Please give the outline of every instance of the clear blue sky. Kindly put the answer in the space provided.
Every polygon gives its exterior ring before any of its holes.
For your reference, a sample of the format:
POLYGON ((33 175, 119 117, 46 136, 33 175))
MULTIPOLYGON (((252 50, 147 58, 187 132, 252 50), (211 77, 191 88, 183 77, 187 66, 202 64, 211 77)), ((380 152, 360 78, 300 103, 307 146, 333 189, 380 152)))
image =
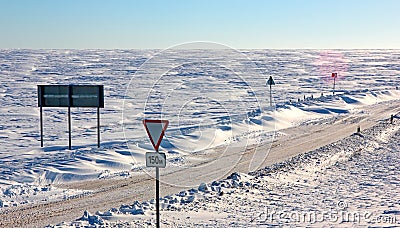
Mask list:
POLYGON ((171 0, 167 1, 143 0, 0 0, 0 48, 140 48, 164 48, 184 42, 199 41, 208 41, 221 43, 236 48, 324 48, 328 49, 341 48, 400 48, 400 0, 232 0, 171 0))

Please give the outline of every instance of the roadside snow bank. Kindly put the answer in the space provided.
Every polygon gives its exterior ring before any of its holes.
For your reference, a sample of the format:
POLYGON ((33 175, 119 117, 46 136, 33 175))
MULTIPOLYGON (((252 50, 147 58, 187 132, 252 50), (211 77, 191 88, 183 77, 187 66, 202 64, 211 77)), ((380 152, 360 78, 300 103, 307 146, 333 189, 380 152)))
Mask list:
POLYGON ((45 202, 51 202, 55 201, 66 200, 79 197, 86 195, 91 194, 91 191, 78 190, 70 189, 62 189, 49 185, 41 185, 22 184, 18 185, 4 186, 0 187, 0 191, 1 195, 0 200, 0 209, 3 208, 15 207, 20 205, 31 204, 39 204, 45 202))

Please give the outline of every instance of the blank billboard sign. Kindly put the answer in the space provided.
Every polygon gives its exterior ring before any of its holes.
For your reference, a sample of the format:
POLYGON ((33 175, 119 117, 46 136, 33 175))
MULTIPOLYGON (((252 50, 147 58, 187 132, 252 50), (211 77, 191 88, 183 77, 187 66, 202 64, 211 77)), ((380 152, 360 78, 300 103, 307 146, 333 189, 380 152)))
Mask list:
POLYGON ((72 86, 71 95, 71 100, 72 102, 71 107, 97 107, 104 108, 104 101, 103 86, 96 86, 78 85, 74 85, 76 86, 72 86))
POLYGON ((104 90, 103 85, 38 85, 38 106, 41 107, 95 107, 104 108, 104 90))
POLYGON ((67 85, 48 85, 44 86, 39 84, 38 89, 38 99, 39 103, 38 106, 41 107, 68 107, 69 105, 69 86, 67 85))

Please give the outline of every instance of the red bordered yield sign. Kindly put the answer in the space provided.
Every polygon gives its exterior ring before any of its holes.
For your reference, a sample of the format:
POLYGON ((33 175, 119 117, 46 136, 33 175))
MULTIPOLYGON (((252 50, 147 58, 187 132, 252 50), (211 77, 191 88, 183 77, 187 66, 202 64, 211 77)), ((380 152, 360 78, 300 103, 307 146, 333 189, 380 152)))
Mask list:
POLYGON ((155 150, 158 152, 158 149, 161 143, 163 137, 168 126, 169 122, 168 120, 150 120, 147 119, 143 120, 143 124, 145 128, 151 142, 155 150))

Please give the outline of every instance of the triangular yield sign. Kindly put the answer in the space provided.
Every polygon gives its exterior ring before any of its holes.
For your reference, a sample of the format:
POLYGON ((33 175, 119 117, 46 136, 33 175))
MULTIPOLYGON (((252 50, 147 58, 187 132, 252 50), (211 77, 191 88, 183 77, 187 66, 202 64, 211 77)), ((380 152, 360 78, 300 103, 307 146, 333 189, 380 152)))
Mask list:
POLYGON ((270 78, 267 80, 267 84, 271 86, 271 85, 275 85, 275 83, 271 75, 270 78))
POLYGON ((165 132, 168 126, 169 122, 168 120, 145 120, 147 119, 143 120, 143 123, 148 135, 151 142, 155 150, 158 152, 158 149, 160 145, 165 132))

